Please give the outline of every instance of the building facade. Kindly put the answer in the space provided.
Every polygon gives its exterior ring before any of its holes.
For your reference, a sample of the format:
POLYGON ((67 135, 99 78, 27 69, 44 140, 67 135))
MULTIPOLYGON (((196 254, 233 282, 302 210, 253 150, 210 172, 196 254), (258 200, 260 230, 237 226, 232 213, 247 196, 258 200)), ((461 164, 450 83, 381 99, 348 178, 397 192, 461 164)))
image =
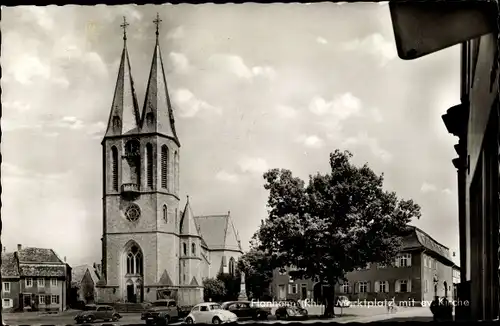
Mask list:
POLYGON ((2 253, 2 309, 17 311, 18 310, 52 310, 61 311, 66 309, 68 285, 70 278, 68 274, 68 265, 59 258, 53 250, 40 248, 23 248, 18 244, 18 251, 11 253, 2 253))
POLYGON ((499 199, 498 195, 499 161, 499 130, 497 42, 497 35, 489 34, 468 41, 462 44, 461 61, 461 103, 449 109, 443 117, 444 122, 449 132, 459 138, 458 143, 455 147, 458 157, 452 161, 457 170, 459 215, 461 281, 458 287, 458 300, 471 302, 469 306, 461 306, 457 308, 457 318, 483 320, 490 320, 499 317, 499 248, 499 199))
MULTIPOLYGON (((423 300, 432 301, 435 295, 447 296, 450 300, 453 296, 453 265, 448 248, 440 244, 420 229, 412 226, 411 231, 403 240, 402 250, 395 259, 392 266, 385 266, 378 264, 367 264, 366 268, 350 272, 346 274, 347 281, 335 286, 335 294, 347 296, 351 300, 388 300, 394 298, 398 301, 408 301, 412 304, 420 305, 423 300)), ((288 272, 293 268, 288 268, 285 273, 275 270, 271 287, 272 296, 278 300, 291 299, 309 299, 321 302, 325 291, 321 284, 308 280, 292 279, 288 272)))
POLYGON ((157 31, 143 108, 140 112, 134 87, 125 34, 120 66, 107 129, 102 143, 103 153, 103 199, 102 276, 97 285, 97 301, 109 303, 154 301, 160 298, 176 298, 181 305, 194 305, 203 300, 203 278, 216 276, 220 272, 234 271, 236 261, 242 254, 240 240, 229 214, 206 216, 194 216, 189 198, 181 211, 179 194, 180 156, 180 141, 176 131, 173 109, 170 100, 159 43, 158 18, 157 31))
POLYGON ((97 291, 96 286, 99 280, 99 277, 95 266, 85 265, 81 265, 73 267, 72 272, 72 287, 76 289, 76 296, 75 300, 89 304, 95 303, 97 295, 97 291))

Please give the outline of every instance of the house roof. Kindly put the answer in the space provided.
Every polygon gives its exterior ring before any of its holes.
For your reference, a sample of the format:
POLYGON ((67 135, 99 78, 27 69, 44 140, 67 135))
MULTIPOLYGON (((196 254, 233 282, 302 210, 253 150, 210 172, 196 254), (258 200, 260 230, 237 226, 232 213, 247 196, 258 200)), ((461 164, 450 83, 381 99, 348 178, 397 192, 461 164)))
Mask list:
POLYGON ((19 268, 21 276, 30 277, 65 277, 66 275, 65 265, 57 266, 51 266, 36 264, 20 264, 19 268))
POLYGON ((89 265, 80 265, 72 268, 72 283, 76 285, 80 284, 87 271, 88 271, 95 285, 99 280, 99 278, 93 266, 89 265))
POLYGON ((422 247, 427 250, 439 256, 450 264, 450 266, 454 264, 452 260, 450 255, 449 248, 441 244, 434 239, 422 230, 414 226, 410 226, 411 235, 415 237, 412 239, 405 239, 408 240, 404 242, 403 249, 411 249, 417 247, 422 247))
POLYGON ((52 249, 48 249, 32 247, 28 247, 17 251, 17 255, 20 263, 40 263, 59 264, 64 265, 63 261, 62 261, 52 249))
POLYGON ((242 251, 239 236, 232 222, 229 211, 228 214, 222 215, 216 215, 198 216, 194 219, 202 237, 209 249, 218 249, 229 250, 242 251))
POLYGON ((19 276, 19 271, 17 262, 14 253, 2 253, 1 258, 2 259, 1 264, 1 272, 2 278, 18 278, 19 276))

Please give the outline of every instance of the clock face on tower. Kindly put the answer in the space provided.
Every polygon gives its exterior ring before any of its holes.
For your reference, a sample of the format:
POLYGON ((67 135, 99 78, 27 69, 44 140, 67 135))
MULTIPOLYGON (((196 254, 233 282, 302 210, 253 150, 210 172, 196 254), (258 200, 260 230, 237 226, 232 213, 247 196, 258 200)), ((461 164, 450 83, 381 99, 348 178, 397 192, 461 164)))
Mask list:
POLYGON ((136 204, 132 204, 128 206, 125 212, 125 215, 128 221, 129 220, 130 222, 134 222, 136 221, 140 218, 141 212, 139 206, 136 204))

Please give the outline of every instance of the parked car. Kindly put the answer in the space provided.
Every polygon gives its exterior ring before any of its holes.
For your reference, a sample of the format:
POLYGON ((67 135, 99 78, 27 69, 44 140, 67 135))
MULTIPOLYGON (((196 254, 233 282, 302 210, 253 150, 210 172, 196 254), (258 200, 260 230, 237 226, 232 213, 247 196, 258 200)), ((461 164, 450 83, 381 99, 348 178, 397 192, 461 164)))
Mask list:
POLYGON ((335 306, 338 307, 347 308, 351 306, 350 300, 345 296, 339 296, 337 299, 336 303, 335 301, 335 306))
POLYGON ((249 301, 228 301, 230 302, 225 302, 221 305, 222 309, 228 310, 236 315, 239 319, 244 318, 250 318, 255 320, 260 319, 262 320, 267 319, 271 312, 271 309, 263 308, 253 304, 249 301))
POLYGON ((202 303, 195 306, 193 308, 184 321, 188 324, 206 324, 208 323, 217 324, 236 323, 238 319, 237 315, 227 310, 222 309, 221 305, 211 302, 205 302, 207 303, 202 303))
POLYGON ((306 319, 308 316, 308 312, 307 310, 300 307, 300 304, 297 303, 296 305, 287 305, 281 306, 276 309, 275 315, 278 320, 280 319, 291 320, 299 320, 306 319))
POLYGON ((78 313, 74 318, 77 324, 84 323, 91 323, 97 320, 112 321, 117 321, 122 317, 115 310, 112 306, 104 305, 86 305, 82 312, 78 313))
POLYGON ((175 321, 179 320, 180 316, 179 309, 175 300, 169 299, 165 299, 163 300, 158 300, 152 303, 147 306, 146 311, 141 314, 141 320, 146 320, 146 325, 168 325, 170 321, 175 321))

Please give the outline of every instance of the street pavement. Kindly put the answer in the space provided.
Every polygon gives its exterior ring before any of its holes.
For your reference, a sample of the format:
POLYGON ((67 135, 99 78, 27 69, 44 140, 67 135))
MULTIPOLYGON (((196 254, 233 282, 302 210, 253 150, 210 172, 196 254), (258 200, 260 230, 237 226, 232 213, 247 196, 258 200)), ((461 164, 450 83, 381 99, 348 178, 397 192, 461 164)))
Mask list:
MULTIPOLYGON (((429 308, 414 307, 410 308, 399 308, 395 313, 387 313, 386 307, 358 307, 354 306, 349 308, 335 308, 336 319, 320 319, 316 317, 323 313, 325 307, 319 306, 309 306, 307 308, 310 319, 300 322, 305 324, 321 322, 336 322, 341 323, 356 322, 365 323, 377 321, 408 321, 412 320, 425 321, 432 321, 432 315, 429 308)), ((51 315, 43 315, 36 313, 17 313, 3 314, 5 322, 9 325, 15 326, 20 325, 29 325, 33 326, 40 325, 71 325, 75 324, 74 317, 79 311, 67 311, 59 314, 51 315)), ((140 325, 145 325, 144 321, 140 321, 140 314, 136 313, 124 313, 122 319, 117 322, 98 322, 91 324, 95 326, 103 326, 140 325)), ((239 324, 257 323, 268 324, 273 324, 278 322, 274 317, 274 311, 277 309, 272 309, 272 316, 267 321, 240 321, 239 324)), ((288 323, 292 321, 284 321, 280 320, 281 323, 288 323)), ((179 326, 182 322, 171 324, 179 326)))

